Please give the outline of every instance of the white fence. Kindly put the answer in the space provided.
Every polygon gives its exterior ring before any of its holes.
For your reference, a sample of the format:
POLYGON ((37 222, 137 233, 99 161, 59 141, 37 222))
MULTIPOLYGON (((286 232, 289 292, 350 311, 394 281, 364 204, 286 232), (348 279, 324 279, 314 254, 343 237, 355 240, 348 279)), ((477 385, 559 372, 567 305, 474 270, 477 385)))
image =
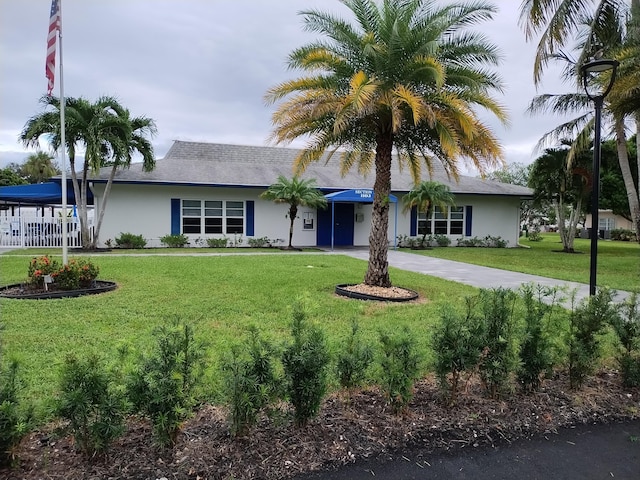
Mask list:
MULTIPOLYGON (((17 217, 4 216, 0 218, 0 246, 5 247, 27 248, 34 247, 62 247, 63 235, 62 237, 63 227, 61 218, 49 218, 30 216, 21 216, 17 217)), ((67 243, 70 248, 82 247, 82 242, 78 217, 67 218, 67 243)), ((89 230, 93 233, 93 224, 90 218, 89 230)))

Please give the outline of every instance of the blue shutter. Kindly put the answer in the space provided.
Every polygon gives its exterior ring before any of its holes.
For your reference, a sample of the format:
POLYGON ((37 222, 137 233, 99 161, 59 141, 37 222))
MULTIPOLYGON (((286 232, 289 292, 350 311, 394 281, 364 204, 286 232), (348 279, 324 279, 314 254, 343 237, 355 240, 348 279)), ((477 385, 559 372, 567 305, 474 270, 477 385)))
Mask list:
POLYGON ((465 236, 470 237, 471 237, 472 233, 472 206, 466 206, 465 225, 465 236))
POLYGON ((246 236, 255 236, 254 229, 255 207, 255 201, 246 201, 246 236))
POLYGON ((410 215, 410 236, 412 237, 417 235, 417 208, 418 207, 414 206, 411 208, 410 215))
POLYGON ((181 230, 180 225, 181 210, 180 205, 180 199, 171 198, 171 235, 179 235, 181 230))

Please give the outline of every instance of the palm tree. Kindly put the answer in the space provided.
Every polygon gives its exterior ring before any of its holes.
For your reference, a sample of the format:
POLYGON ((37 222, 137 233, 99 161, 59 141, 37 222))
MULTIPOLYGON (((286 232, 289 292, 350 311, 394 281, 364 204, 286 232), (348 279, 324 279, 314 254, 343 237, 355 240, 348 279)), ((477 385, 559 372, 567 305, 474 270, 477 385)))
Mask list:
MULTIPOLYGON (((129 112, 113 97, 103 96, 93 103, 83 98, 65 98, 65 141, 68 154, 73 187, 79 216, 83 249, 93 249, 99 234, 99 228, 95 229, 93 241, 89 232, 87 200, 87 196, 90 172, 96 172, 110 160, 112 171, 108 186, 109 190, 115 173, 113 169, 129 165, 131 161, 131 154, 136 151, 141 152, 144 160, 143 167, 146 172, 154 167, 152 146, 143 135, 155 133, 155 125, 152 120, 141 117, 140 121, 129 118, 129 112), (76 169, 76 150, 84 147, 85 153, 80 169, 76 169)), ((44 96, 41 100, 45 110, 27 121, 20 136, 21 141, 28 147, 38 145, 40 137, 45 136, 54 150, 60 148, 61 139, 60 130, 60 100, 52 96, 44 96)), ((105 196, 100 214, 100 222, 104 211, 105 196)))
MULTIPOLYGON (((640 42, 638 42, 638 23, 640 23, 640 0, 634 0, 630 22, 625 26, 625 10, 616 2, 600 2, 595 14, 591 15, 585 10, 577 19, 568 19, 580 40, 578 44, 579 60, 576 61, 563 52, 552 53, 547 50, 537 52, 547 61, 565 61, 565 78, 570 81, 577 81, 576 87, 580 89, 579 67, 584 61, 592 56, 594 46, 599 46, 598 54, 616 58, 621 64, 616 82, 607 99, 606 108, 603 113, 611 120, 616 139, 619 163, 626 189, 633 224, 640 230, 640 183, 636 184, 631 171, 628 153, 625 123, 628 116, 635 116, 636 138, 640 137, 639 83, 640 79, 640 42)), ((552 140, 561 140, 568 137, 576 138, 567 158, 570 164, 579 152, 590 147, 594 124, 594 118, 590 99, 583 93, 557 95, 542 95, 535 98, 530 107, 530 112, 549 111, 564 114, 588 109, 586 114, 582 114, 547 133, 539 143, 539 147, 552 140)), ((562 16, 559 9, 551 20, 546 35, 560 25, 562 16)), ((543 1, 538 6, 545 5, 552 7, 543 1)), ((565 1, 568 5, 573 2, 565 1)))
MULTIPOLYGON (((454 196, 450 191, 449 187, 441 183, 432 181, 423 181, 403 197, 404 207, 403 211, 406 212, 415 206, 419 212, 424 212, 428 220, 434 207, 439 207, 442 211, 446 211, 448 207, 455 206, 454 196)), ((427 233, 426 228, 422 240, 423 246, 427 233)))
POLYGON ((297 216, 299 206, 306 206, 312 208, 326 208, 327 202, 321 191, 316 188, 316 183, 315 179, 301 179, 295 176, 290 180, 280 174, 276 183, 269 186, 268 190, 261 194, 262 198, 273 201, 276 203, 285 203, 289 205, 288 216, 290 220, 288 249, 293 249, 292 242, 294 222, 297 216))
POLYGON ((416 183, 420 180, 422 159, 430 171, 434 162, 439 161, 450 175, 457 179, 459 158, 463 157, 481 171, 500 163, 502 152, 498 141, 474 110, 479 107, 495 114, 501 121, 506 122, 506 113, 489 93, 501 90, 500 78, 487 67, 498 64, 497 49, 480 34, 464 29, 471 25, 491 18, 496 8, 483 2, 459 3, 437 8, 428 0, 383 0, 380 5, 373 0, 340 0, 355 16, 355 24, 316 10, 302 12, 306 29, 328 37, 294 50, 289 57, 289 66, 309 72, 308 76, 282 83, 270 89, 266 96, 268 102, 284 101, 273 114, 274 131, 272 137, 278 143, 288 143, 301 136, 309 136, 307 148, 296 158, 295 171, 299 174, 312 162, 320 160, 326 152, 341 148, 340 167, 343 173, 354 167, 363 174, 375 168, 373 212, 369 243, 369 261, 364 283, 371 286, 391 287, 388 269, 388 224, 393 152, 400 166, 409 168, 416 183))
POLYGON ((20 172, 28 179, 30 183, 42 183, 43 181, 61 173, 60 171, 53 162, 53 158, 50 154, 40 151, 29 155, 24 163, 20 167, 20 172))

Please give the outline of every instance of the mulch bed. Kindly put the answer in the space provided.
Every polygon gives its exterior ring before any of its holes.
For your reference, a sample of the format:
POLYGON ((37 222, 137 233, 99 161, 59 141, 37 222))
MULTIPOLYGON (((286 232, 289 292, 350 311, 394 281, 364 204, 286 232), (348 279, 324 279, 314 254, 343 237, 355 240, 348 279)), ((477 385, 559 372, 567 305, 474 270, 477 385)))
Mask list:
POLYGON ((616 371, 602 371, 577 392, 570 392, 565 374, 545 382, 541 391, 529 396, 515 393, 501 400, 485 399, 479 385, 472 384, 455 407, 447 407, 442 404, 435 381, 430 376, 417 384, 413 401, 404 415, 394 416, 378 390, 371 389, 355 392, 349 400, 344 394, 333 394, 324 402, 320 415, 303 429, 292 426, 291 412, 286 405, 279 405, 270 416, 264 415, 246 438, 230 438, 224 407, 205 406, 185 424, 177 444, 170 451, 154 448, 149 423, 135 418, 130 419, 127 432, 110 450, 105 458, 87 459, 75 451, 72 438, 55 436, 53 426, 34 432, 24 439, 17 452, 20 462, 13 470, 0 471, 0 478, 27 479, 280 479, 319 470, 331 469, 366 458, 384 459, 396 454, 452 451, 508 443, 520 438, 554 432, 561 427, 596 422, 610 422, 638 418, 640 414, 640 389, 623 390, 616 371))

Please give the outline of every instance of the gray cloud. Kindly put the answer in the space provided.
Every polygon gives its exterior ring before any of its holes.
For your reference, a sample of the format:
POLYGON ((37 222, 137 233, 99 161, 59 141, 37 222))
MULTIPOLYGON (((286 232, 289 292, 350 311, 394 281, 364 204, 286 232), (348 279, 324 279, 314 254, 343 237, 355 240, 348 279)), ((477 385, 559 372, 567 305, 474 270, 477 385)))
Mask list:
MULTIPOLYGON (((66 95, 94 99, 101 95, 115 95, 135 115, 146 115, 156 120, 160 132, 154 143, 157 156, 162 157, 175 139, 255 145, 266 145, 271 129, 270 115, 273 108, 264 104, 263 95, 270 86, 298 75, 286 68, 287 54, 315 37, 303 30, 298 10, 313 8, 344 14, 345 9, 339 2, 326 0, 280 0, 268 2, 257 0, 114 0, 107 1, 63 0, 64 84, 66 95)), ((39 112, 38 100, 45 92, 44 64, 46 31, 48 26, 49 0, 0 1, 0 165, 25 159, 27 154, 16 139, 28 117, 39 112)), ((506 129, 493 119, 487 118, 504 145, 507 161, 531 161, 533 147, 542 134, 560 121, 552 117, 529 117, 524 112, 536 92, 532 82, 533 44, 527 44, 517 24, 519 2, 504 0, 496 2, 500 9, 494 21, 481 26, 483 33, 502 50, 504 60, 499 69, 505 84, 503 103, 511 114, 511 127, 506 129)), ((541 92, 567 91, 559 82, 559 71, 549 70, 541 92)))

